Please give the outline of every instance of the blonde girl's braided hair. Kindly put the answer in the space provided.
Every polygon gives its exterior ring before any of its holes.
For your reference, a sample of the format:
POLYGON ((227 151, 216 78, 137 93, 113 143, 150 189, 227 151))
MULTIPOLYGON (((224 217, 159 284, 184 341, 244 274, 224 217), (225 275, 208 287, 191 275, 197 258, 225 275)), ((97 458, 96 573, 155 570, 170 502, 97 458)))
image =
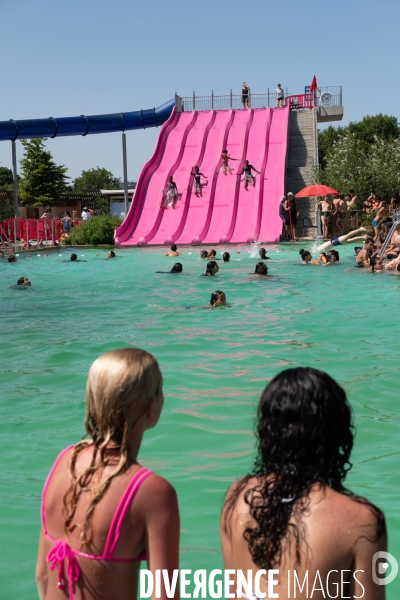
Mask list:
POLYGON ((148 352, 135 348, 125 348, 106 353, 95 360, 89 371, 86 388, 86 404, 85 429, 90 438, 76 444, 69 459, 68 468, 71 484, 64 497, 64 526, 67 533, 80 526, 73 521, 78 501, 82 493, 90 492, 92 497, 86 513, 80 536, 81 545, 88 548, 92 541, 92 522, 94 510, 108 489, 113 479, 126 471, 129 465, 128 454, 129 450, 128 446, 129 436, 136 423, 146 413, 151 401, 160 392, 162 384, 162 376, 156 359, 148 352), (76 462, 81 451, 88 446, 93 446, 93 455, 90 465, 78 477, 76 473, 76 462), (119 452, 118 464, 103 481, 101 475, 112 459, 107 450, 111 448, 119 452))

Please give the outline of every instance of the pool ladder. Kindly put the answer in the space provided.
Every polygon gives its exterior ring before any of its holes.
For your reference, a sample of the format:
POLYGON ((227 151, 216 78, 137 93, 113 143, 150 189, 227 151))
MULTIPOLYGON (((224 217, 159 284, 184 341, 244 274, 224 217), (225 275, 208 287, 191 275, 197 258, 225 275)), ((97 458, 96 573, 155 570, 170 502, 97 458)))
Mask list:
POLYGON ((378 254, 378 257, 381 258, 384 254, 389 244, 393 234, 395 231, 400 225, 400 213, 398 213, 394 215, 395 220, 391 227, 391 228, 378 254))

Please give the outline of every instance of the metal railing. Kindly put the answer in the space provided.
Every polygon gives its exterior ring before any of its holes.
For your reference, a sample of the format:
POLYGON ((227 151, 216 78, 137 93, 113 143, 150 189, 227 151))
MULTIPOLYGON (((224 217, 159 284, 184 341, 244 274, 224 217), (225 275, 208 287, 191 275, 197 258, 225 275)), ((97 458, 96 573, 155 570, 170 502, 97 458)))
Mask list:
MULTIPOLYGON (((229 94, 221 95, 216 95, 212 90, 211 95, 197 95, 194 91, 192 96, 182 97, 176 95, 176 102, 177 110, 186 112, 197 111, 243 109, 244 105, 241 94, 233 94, 231 89, 229 94)), ((284 106, 288 103, 291 110, 300 110, 309 109, 320 106, 342 106, 342 86, 326 86, 317 88, 316 93, 309 93, 293 94, 286 91, 285 95, 284 106)), ((267 93, 249 93, 248 100, 249 107, 256 109, 272 107, 276 107, 276 93, 268 91, 267 93)))
POLYGON ((21 250, 25 250, 37 247, 53 247, 59 244, 63 229, 61 221, 53 219, 9 219, 1 224, 0 233, 1 250, 6 251, 10 251, 14 246, 14 251, 21 250))

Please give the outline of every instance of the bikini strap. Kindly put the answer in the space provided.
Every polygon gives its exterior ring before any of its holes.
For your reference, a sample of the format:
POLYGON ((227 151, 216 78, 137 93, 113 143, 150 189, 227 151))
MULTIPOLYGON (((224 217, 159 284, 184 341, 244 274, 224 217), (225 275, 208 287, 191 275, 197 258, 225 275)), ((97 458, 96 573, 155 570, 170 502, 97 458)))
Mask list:
POLYGON ((153 473, 142 466, 132 478, 127 487, 118 505, 112 520, 106 541, 103 553, 103 560, 109 560, 113 558, 113 553, 121 531, 124 519, 136 494, 143 483, 153 473))
POLYGON ((70 445, 61 452, 57 457, 46 479, 43 489, 42 493, 41 510, 41 519, 44 532, 46 536, 48 535, 45 523, 45 510, 44 508, 45 498, 51 478, 57 466, 61 459, 67 451, 74 447, 74 445, 70 445))

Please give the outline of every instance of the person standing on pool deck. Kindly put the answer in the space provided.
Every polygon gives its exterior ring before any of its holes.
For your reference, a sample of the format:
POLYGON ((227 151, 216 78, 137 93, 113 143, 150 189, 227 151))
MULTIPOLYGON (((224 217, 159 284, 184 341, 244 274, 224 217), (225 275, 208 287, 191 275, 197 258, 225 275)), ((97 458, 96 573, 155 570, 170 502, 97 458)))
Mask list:
MULTIPOLYGON (((41 513, 42 519, 36 573, 39 598, 73 598, 75 590, 79 598, 100 598, 118 600, 133 600, 137 598, 140 561, 147 559, 149 570, 167 569, 170 582, 174 569, 178 569, 179 529, 179 511, 175 490, 166 480, 141 466, 137 460, 144 432, 157 426, 163 406, 162 376, 157 362, 151 354, 136 348, 122 348, 100 356, 91 366, 86 387, 86 410, 85 427, 88 438, 68 447, 59 454, 50 472, 43 489, 41 513)), ((167 600, 166 592, 162 585, 161 598, 167 600)), ((177 590, 174 598, 180 597, 177 590)))
POLYGON ((191 176, 195 177, 194 178, 194 182, 193 183, 195 191, 196 196, 200 196, 202 195, 201 190, 202 192, 201 180, 201 176, 206 179, 207 179, 207 177, 199 171, 199 166, 196 166, 192 168, 191 176))
POLYGON ((244 173, 245 177, 244 178, 244 189, 248 191, 248 186, 250 183, 253 187, 255 186, 255 182, 254 178, 252 174, 252 170, 259 174, 261 174, 261 172, 257 170, 254 166, 250 165, 248 160, 246 159, 243 166, 242 171, 237 174, 240 176, 244 173))
POLYGON ((327 238, 328 236, 329 223, 331 218, 332 210, 332 203, 328 196, 325 196, 323 200, 320 201, 317 205, 317 209, 319 208, 321 212, 321 216, 322 230, 323 237, 327 238))
MULTIPOLYGON (((385 588, 373 579, 373 558, 376 553, 388 549, 384 514, 369 501, 352 493, 344 484, 347 473, 351 467, 350 460, 354 437, 351 408, 344 390, 327 374, 316 369, 299 367, 285 370, 273 378, 261 395, 257 413, 257 454, 252 471, 231 486, 226 495, 220 522, 221 545, 225 569, 244 572, 275 569, 273 592, 278 598, 293 598, 293 588, 288 585, 294 581, 294 570, 300 583, 307 577, 309 586, 328 587, 333 594, 317 591, 316 598, 333 597, 341 585, 340 597, 385 600, 385 588), (343 580, 343 570, 348 576, 343 580)), ((245 595, 238 592, 237 597, 256 598, 272 589, 264 575, 245 595)))
POLYGON ((378 239, 380 230, 380 223, 384 218, 386 214, 387 207, 386 206, 386 202, 383 201, 380 207, 371 223, 374 229, 375 235, 374 239, 375 243, 378 239))
POLYGON ((297 240, 295 233, 295 228, 297 224, 297 218, 300 214, 298 207, 297 200, 294 196, 292 192, 289 192, 283 205, 285 212, 285 222, 287 237, 288 240, 297 240))
POLYGON ((284 94, 284 92, 282 88, 280 83, 277 84, 277 89, 275 90, 276 100, 276 107, 283 108, 284 94))
POLYGON ((250 89, 246 82, 243 82, 242 87, 241 100, 244 109, 248 109, 249 107, 249 97, 250 89))
POLYGON ((224 174, 227 175, 227 174, 232 172, 232 170, 229 166, 228 161, 231 160, 240 160, 229 156, 228 151, 226 148, 222 153, 221 155, 222 163, 221 169, 224 174))

